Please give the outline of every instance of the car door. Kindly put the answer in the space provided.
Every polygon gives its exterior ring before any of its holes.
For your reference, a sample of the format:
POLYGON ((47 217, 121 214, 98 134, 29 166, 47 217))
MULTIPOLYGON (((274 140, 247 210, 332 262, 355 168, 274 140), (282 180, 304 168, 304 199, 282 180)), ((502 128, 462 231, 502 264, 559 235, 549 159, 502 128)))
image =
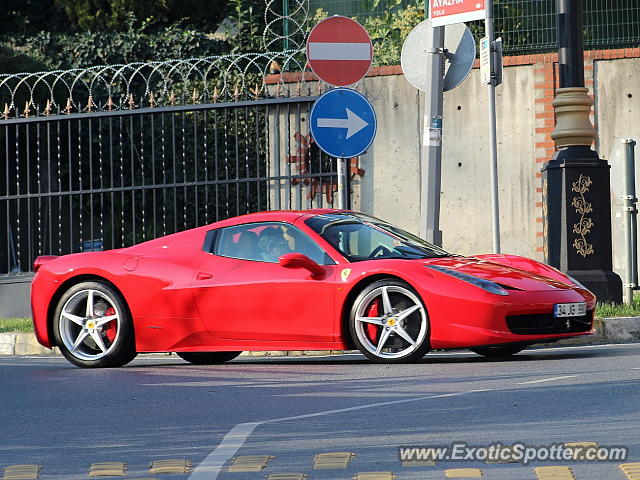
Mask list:
POLYGON ((261 222, 221 228, 209 233, 210 242, 209 251, 202 251, 204 259, 194 278, 194 296, 197 307, 208 330, 218 338, 229 339, 272 341, 276 340, 321 341, 332 341, 339 337, 339 320, 335 312, 334 301, 336 268, 332 259, 303 232, 292 225, 278 222, 261 222), (303 253, 322 265, 326 273, 323 279, 312 279, 309 271, 302 268, 285 268, 277 262, 281 255, 292 252, 303 253))

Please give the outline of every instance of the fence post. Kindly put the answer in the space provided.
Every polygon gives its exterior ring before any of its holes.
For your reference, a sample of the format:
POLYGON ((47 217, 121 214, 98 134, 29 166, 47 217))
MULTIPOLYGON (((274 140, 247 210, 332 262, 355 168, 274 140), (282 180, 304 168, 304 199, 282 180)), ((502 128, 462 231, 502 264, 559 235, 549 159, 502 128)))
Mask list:
POLYGON ((625 254, 626 264, 625 281, 623 291, 624 302, 629 305, 633 302, 633 290, 638 286, 637 259, 637 211, 636 204, 638 200, 636 196, 635 181, 635 160, 634 149, 636 142, 631 139, 622 139, 624 164, 624 177, 625 189, 622 198, 624 202, 623 206, 624 218, 625 242, 625 254))

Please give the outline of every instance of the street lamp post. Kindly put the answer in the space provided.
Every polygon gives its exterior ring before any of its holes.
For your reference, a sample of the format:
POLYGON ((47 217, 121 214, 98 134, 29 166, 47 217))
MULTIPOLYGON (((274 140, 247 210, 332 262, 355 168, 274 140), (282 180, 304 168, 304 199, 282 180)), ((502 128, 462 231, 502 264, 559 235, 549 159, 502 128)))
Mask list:
POLYGON ((584 85, 584 60, 582 34, 582 9, 581 0, 556 0, 558 20, 559 86, 553 103, 556 117, 556 126, 551 135, 558 149, 552 159, 546 163, 543 169, 543 188, 545 216, 545 259, 547 263, 571 275, 595 293, 600 301, 621 302, 622 288, 620 277, 612 271, 610 183, 609 177, 610 167, 606 160, 600 159, 597 152, 590 149, 596 134, 589 117, 592 109, 593 101, 584 85))

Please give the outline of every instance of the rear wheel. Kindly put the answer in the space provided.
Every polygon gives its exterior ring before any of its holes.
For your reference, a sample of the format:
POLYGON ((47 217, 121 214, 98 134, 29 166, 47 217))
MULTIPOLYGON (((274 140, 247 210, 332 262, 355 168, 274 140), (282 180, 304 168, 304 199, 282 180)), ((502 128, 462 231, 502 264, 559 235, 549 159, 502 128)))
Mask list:
POLYGON ((380 363, 404 363, 416 361, 429 352, 429 321, 426 309, 417 293, 406 283, 390 279, 383 279, 375 282, 365 288, 357 297, 352 305, 349 322, 351 335, 358 349, 372 361, 380 363))
POLYGON ((56 343, 65 357, 76 366, 88 368, 123 366, 136 356, 131 317, 123 296, 104 282, 93 281, 80 283, 73 286, 62 295, 53 316, 53 333, 56 343))
POLYGON ((512 345, 494 346, 479 347, 469 348, 473 352, 488 358, 502 358, 511 356, 523 350, 528 345, 517 344, 512 345))
POLYGON ((190 363, 197 365, 207 365, 220 364, 232 360, 241 354, 241 351, 231 351, 227 352, 177 352, 178 356, 190 363))

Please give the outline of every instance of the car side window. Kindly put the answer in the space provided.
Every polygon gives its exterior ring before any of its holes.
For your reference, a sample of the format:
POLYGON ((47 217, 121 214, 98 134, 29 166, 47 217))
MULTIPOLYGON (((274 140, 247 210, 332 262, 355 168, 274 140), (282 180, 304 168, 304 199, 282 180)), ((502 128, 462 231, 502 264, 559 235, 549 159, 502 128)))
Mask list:
POLYGON ((246 260, 277 263, 280 256, 289 253, 301 253, 307 256, 319 264, 334 264, 333 260, 305 234, 292 225, 274 222, 262 222, 221 228, 218 230, 210 252, 220 256, 246 260))

